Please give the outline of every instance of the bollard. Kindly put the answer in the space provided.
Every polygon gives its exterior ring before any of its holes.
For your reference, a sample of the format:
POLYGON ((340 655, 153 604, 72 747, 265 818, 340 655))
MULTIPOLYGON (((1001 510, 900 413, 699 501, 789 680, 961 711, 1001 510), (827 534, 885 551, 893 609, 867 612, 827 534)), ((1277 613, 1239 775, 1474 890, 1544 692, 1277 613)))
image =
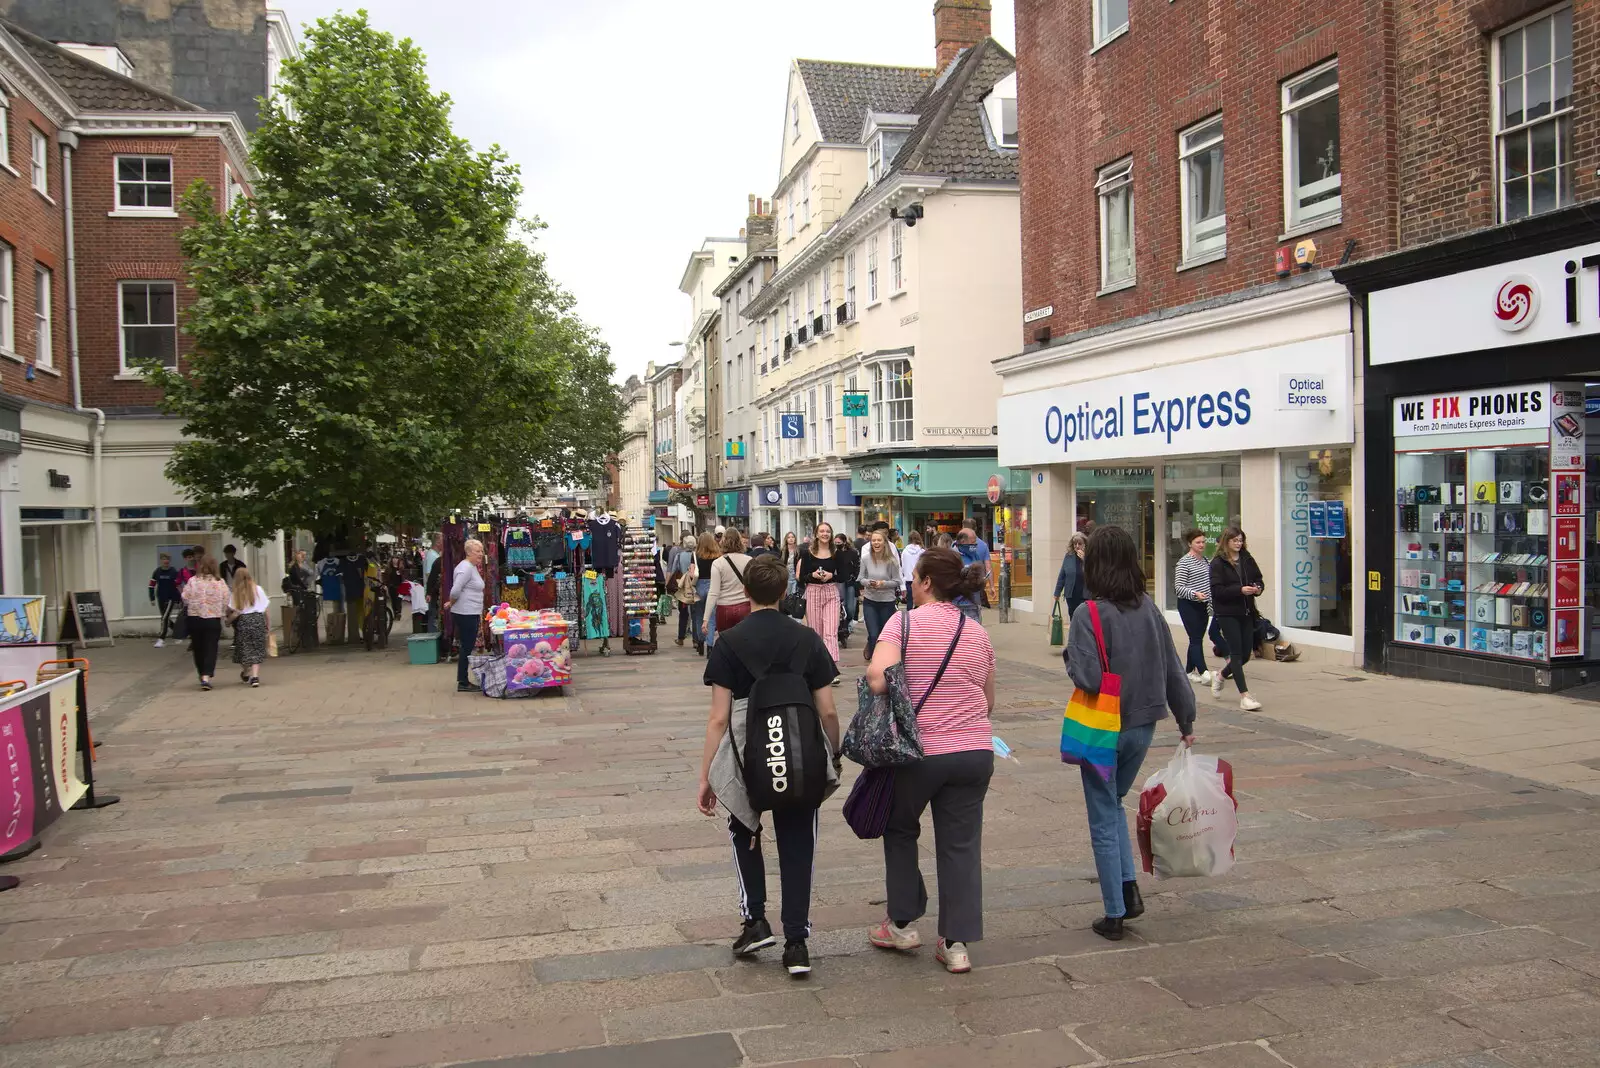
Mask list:
POLYGON ((1013 622, 1011 575, 1011 554, 1010 549, 1002 550, 1002 559, 999 582, 999 617, 1001 623, 1013 622))

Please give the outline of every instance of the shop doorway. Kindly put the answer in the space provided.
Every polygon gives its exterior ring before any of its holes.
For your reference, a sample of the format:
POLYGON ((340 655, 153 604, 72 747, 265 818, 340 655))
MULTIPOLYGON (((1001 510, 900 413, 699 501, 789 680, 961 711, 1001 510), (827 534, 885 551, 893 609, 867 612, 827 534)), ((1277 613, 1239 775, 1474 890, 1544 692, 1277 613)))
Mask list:
POLYGON ((1158 585, 1156 570, 1156 520, 1154 467, 1137 468, 1079 468, 1077 475, 1076 530, 1087 534, 1098 525, 1116 525, 1130 532, 1140 549, 1142 565, 1145 571, 1147 591, 1153 594, 1158 585))

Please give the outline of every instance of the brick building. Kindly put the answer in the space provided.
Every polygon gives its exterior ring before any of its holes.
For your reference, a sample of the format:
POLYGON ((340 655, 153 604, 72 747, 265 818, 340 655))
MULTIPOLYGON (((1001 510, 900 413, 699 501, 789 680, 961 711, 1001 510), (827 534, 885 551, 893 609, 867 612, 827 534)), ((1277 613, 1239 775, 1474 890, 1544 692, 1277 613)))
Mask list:
MULTIPOLYGON (((1360 546, 1359 406, 1350 299, 1324 267, 1342 255, 1374 255, 1392 250, 1397 174, 1391 124, 1393 82, 1381 5, 1359 0, 1329 0, 1311 24, 1298 5, 1201 6, 1152 0, 1103 0, 1071 5, 1019 0, 1016 8, 1021 152, 1024 322, 1016 353, 995 362, 1003 380, 1000 463, 1031 469, 1033 544, 1040 572, 1053 575, 1074 531, 1109 522, 1130 529, 1141 547, 1151 592, 1177 623, 1173 568, 1194 528, 1214 542, 1226 527, 1242 526, 1267 580, 1259 609, 1313 656, 1353 660, 1363 621, 1350 593, 1360 546), (1309 528, 1310 503, 1323 518, 1316 533, 1309 528), (1342 537, 1326 537, 1330 508, 1342 537)), ((1041 618, 1050 608, 1042 596, 1029 605, 1041 618)))
POLYGON ((1596 226, 1600 154, 1600 5, 1509 0, 1423 4, 1410 0, 1397 6, 1395 159, 1399 183, 1396 250, 1334 271, 1356 297, 1364 329, 1365 481, 1373 505, 1367 523, 1364 662, 1376 671, 1526 690, 1547 690, 1584 685, 1600 666, 1595 632, 1600 593, 1594 412, 1600 411, 1596 338, 1600 336, 1600 226, 1596 226))
MULTIPOLYGON (((203 178, 222 202, 248 193, 250 173, 243 125, 236 114, 210 111, 117 72, 127 57, 66 50, 8 21, 0 23, 0 91, 4 98, 0 214, 0 447, 21 450, 0 469, 0 555, 5 593, 45 594, 49 603, 48 633, 54 631, 66 591, 99 588, 116 629, 148 630, 154 622, 145 587, 160 552, 199 543, 218 551, 229 536, 191 508, 163 472, 181 428, 157 413, 158 391, 144 383, 141 360, 179 367, 191 344, 178 325, 193 296, 185 283, 178 236, 184 224, 175 204, 190 183, 203 178)), ((266 548, 244 554, 271 589, 280 555, 266 548)))

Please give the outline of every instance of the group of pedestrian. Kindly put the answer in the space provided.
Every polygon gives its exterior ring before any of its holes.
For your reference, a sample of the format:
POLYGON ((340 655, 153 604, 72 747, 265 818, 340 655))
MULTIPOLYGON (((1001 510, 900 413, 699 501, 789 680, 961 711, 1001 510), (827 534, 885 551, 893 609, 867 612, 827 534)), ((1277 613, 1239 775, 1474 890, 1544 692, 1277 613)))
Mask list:
POLYGON ((260 686, 260 666, 267 656, 269 643, 268 598, 230 543, 224 550, 224 561, 220 564, 201 545, 183 551, 184 568, 174 570, 169 554, 162 554, 150 584, 151 597, 161 601, 162 623, 156 646, 164 646, 174 612, 180 605, 200 688, 206 692, 213 688, 223 623, 232 624, 234 635, 232 661, 240 667, 240 681, 253 687, 260 686))
MULTIPOLYGON (((918 859, 922 816, 931 809, 939 900, 935 960, 953 974, 971 970, 970 944, 983 938, 982 828, 984 803, 994 768, 995 650, 976 613, 989 575, 986 561, 963 535, 913 533, 899 552, 887 530, 868 530, 859 551, 846 540, 842 550, 825 522, 803 547, 791 534, 772 552, 761 534, 736 571, 747 615, 720 628, 722 638, 708 647, 704 679, 712 694, 696 805, 708 817, 725 808, 738 878, 742 929, 732 944, 736 956, 749 956, 778 942, 766 915, 767 893, 761 846, 761 818, 770 813, 779 860, 784 968, 795 978, 809 974, 810 903, 821 799, 839 783, 840 728, 831 689, 839 683, 839 656, 832 623, 840 616, 839 581, 846 552, 859 552, 857 570, 868 633, 865 691, 881 696, 899 681, 914 708, 921 759, 895 768, 883 837, 886 916, 865 934, 870 944, 896 953, 917 950, 923 942, 914 924, 928 912, 928 893, 918 859), (805 770, 827 765, 824 793, 761 806, 749 794, 744 768, 759 759, 798 785, 805 770), (800 705, 825 752, 814 752, 786 726, 800 705), (800 588, 807 608, 804 626, 779 609, 800 588), (895 612, 903 590, 909 610, 895 612)), ((1162 613, 1145 593, 1145 580, 1131 536, 1117 527, 1103 527, 1085 540, 1066 581, 1077 597, 1072 642, 1063 654, 1073 684, 1097 693, 1106 670, 1123 674, 1123 729, 1111 782, 1084 768, 1082 782, 1105 916, 1092 927, 1105 938, 1122 939, 1125 923, 1143 912, 1122 802, 1153 740, 1155 725, 1170 712, 1186 745, 1194 740, 1195 700, 1162 613), (1087 621, 1091 601, 1102 619, 1098 628, 1087 621)))

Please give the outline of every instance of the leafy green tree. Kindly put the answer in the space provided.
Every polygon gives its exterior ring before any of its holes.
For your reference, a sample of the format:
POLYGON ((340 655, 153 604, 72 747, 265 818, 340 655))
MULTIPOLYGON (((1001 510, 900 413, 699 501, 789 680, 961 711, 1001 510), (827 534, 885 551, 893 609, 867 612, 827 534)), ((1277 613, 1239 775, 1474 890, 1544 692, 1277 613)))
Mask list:
POLYGON ((151 368, 168 412, 185 420, 185 435, 168 466, 168 476, 242 539, 264 540, 283 528, 334 536, 401 522, 422 522, 496 498, 518 502, 551 484, 594 484, 620 440, 621 409, 606 345, 577 316, 532 243, 537 224, 518 221, 518 174, 498 149, 478 153, 451 131, 448 97, 431 92, 419 49, 370 27, 364 12, 324 19, 311 29, 303 56, 284 65, 284 82, 253 139, 254 198, 219 212, 204 182, 190 187, 181 204, 192 221, 181 240, 196 301, 184 322, 197 347, 181 372, 151 368))

